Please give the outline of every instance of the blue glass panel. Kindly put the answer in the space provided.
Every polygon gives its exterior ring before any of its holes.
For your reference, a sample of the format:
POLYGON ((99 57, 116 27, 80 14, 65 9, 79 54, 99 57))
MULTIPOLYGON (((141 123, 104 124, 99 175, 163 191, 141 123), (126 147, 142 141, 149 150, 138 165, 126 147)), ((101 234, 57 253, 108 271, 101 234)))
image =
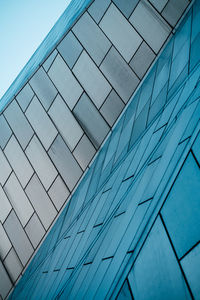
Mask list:
POLYGON ((190 153, 170 193, 162 210, 162 215, 168 231, 174 245, 176 251, 179 258, 183 256, 186 252, 200 240, 200 216, 199 212, 200 206, 199 196, 200 184, 200 170, 193 157, 190 153))
POLYGON ((199 133, 196 139, 194 144, 193 145, 192 149, 193 151, 195 156, 199 163, 200 165, 200 133, 199 133))
POLYGON ((117 300, 123 300, 128 299, 126 300, 131 300, 132 298, 128 282, 128 280, 126 280, 117 298, 117 300))
POLYGON ((200 244, 198 244, 188 255, 181 260, 181 264, 183 268, 183 270, 185 274, 192 291, 194 298, 198 300, 200 295, 200 286, 199 282, 200 274, 200 244))
POLYGON ((191 70, 199 63, 200 59, 199 52, 200 54, 200 32, 196 37, 194 41, 192 42, 191 47, 190 65, 190 70, 191 70))
POLYGON ((193 12, 192 29, 192 34, 191 38, 192 42, 193 42, 197 35, 200 31, 200 21, 199 23, 200 17, 200 1, 198 0, 196 0, 194 3, 193 8, 193 12))
POLYGON ((153 227, 129 275, 129 280, 133 294, 134 298, 140 300, 152 300, 185 299, 190 299, 189 293, 185 283, 171 246, 166 233, 159 218, 158 218, 153 227))

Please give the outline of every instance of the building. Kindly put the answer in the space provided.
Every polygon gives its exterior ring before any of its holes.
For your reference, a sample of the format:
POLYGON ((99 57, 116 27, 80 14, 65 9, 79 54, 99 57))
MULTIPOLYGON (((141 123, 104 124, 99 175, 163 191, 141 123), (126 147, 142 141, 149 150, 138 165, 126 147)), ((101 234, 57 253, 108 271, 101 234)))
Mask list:
POLYGON ((3 300, 11 292, 10 299, 126 299, 200 299, 199 266, 200 215, 199 211, 200 165, 199 143, 200 117, 199 98, 200 1, 142 1, 104 0, 86 1, 74 0, 71 4, 1 102, 6 105, 0 117, 1 132, 0 137, 0 201, 3 208, 0 212, 0 252, 1 256, 0 293, 3 300))

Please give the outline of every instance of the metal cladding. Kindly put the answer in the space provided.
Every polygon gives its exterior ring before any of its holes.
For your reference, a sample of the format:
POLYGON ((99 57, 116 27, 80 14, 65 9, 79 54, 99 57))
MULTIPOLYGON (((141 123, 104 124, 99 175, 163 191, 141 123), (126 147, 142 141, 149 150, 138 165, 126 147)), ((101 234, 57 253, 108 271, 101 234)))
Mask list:
MULTIPOLYGON (((200 55, 200 1, 195 1, 184 15, 190 1, 148 1, 96 0, 81 4, 79 13, 57 44, 52 46, 51 52, 4 109, 0 116, 0 230, 0 298, 5 299, 9 294, 12 299, 199 299, 200 290, 199 286, 200 194, 200 132, 200 55), (184 13, 183 21, 176 27, 177 22, 184 13)), ((76 0, 71 7, 75 8, 76 0)))

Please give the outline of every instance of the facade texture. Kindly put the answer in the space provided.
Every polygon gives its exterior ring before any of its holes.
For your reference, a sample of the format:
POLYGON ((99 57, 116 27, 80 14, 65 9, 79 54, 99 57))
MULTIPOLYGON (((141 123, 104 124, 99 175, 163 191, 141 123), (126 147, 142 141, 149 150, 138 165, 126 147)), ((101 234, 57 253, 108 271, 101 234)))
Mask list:
POLYGON ((200 299, 199 270, 200 252, 199 248, 200 232, 199 194, 200 182, 200 134, 199 80, 200 76, 200 0, 195 1, 179 26, 173 30, 190 1, 152 1, 97 0, 89 2, 59 43, 0 115, 0 206, 0 294, 3 300, 19 280, 10 299, 100 299, 113 298, 126 299, 200 299), (147 75, 148 69, 159 53, 158 58, 147 75), (128 102, 127 106, 114 126, 115 122, 128 102), (144 76, 143 82, 134 93, 144 76), (166 46, 162 49, 168 38, 166 46))

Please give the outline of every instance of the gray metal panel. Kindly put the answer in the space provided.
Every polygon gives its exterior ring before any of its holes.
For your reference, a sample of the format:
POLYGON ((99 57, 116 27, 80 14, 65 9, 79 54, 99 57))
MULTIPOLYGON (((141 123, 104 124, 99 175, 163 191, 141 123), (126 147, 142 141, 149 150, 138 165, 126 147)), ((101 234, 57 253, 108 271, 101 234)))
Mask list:
POLYGON ((162 13, 163 17, 173 26, 175 26, 175 25, 181 16, 187 6, 188 6, 189 2, 188 0, 178 0, 180 1, 174 0, 169 0, 167 4, 162 13))
POLYGON ((12 101, 5 111, 4 114, 7 120, 16 136, 19 142, 23 149, 26 147, 30 140, 33 134, 33 131, 31 127, 16 101, 12 101))
POLYGON ((102 63, 100 68, 103 73, 113 86, 120 96, 125 103, 127 102, 133 93, 137 86, 139 82, 139 80, 132 70, 131 69, 126 63, 120 55, 115 49, 113 46, 102 63))
POLYGON ((113 89, 102 106, 100 110, 101 113, 110 126, 112 126, 113 125, 120 114, 124 107, 124 104, 114 90, 113 89))
POLYGON ((56 208, 59 211, 67 199, 70 193, 65 184, 61 178, 62 177, 58 176, 50 188, 48 192, 48 193, 56 208))
POLYGON ((142 41, 142 39, 139 35, 126 19, 124 17, 116 7, 115 5, 111 4, 111 5, 102 19, 100 23, 100 26, 102 29, 112 42, 119 51, 126 61, 129 62, 133 55, 136 51, 142 41))
POLYGON ((127 1, 119 0, 113 0, 113 1, 118 8, 122 11, 123 15, 125 15, 126 18, 130 18, 129 17, 133 11, 140 0, 125 0, 127 1))
POLYGON ((23 268, 23 267, 13 247, 7 256, 4 262, 4 264, 6 268, 9 273, 10 276, 14 283, 16 281, 20 274, 23 268))
MULTIPOLYGON (((30 179, 33 173, 33 170, 28 160, 20 146, 14 136, 12 136, 7 145, 4 152, 7 157, 17 176, 19 180, 24 188, 30 179)), ((9 166, 8 170, 10 168, 9 166)))
POLYGON ((82 93, 82 88, 74 76, 69 68, 61 57, 62 56, 58 55, 50 68, 48 73, 55 85, 69 107, 71 110, 74 107, 77 101, 82 93))
POLYGON ((100 114, 89 98, 86 94, 83 94, 83 95, 74 109, 74 113, 76 117, 84 129, 85 132, 91 140, 96 148, 100 147, 99 146, 102 142, 109 131, 109 127, 100 114))
POLYGON ((96 22, 96 23, 100 23, 99 22, 103 16, 111 1, 109 0, 95 0, 91 5, 88 10, 88 11, 93 18, 96 22))
POLYGON ((57 131, 44 109, 37 98, 38 97, 34 97, 28 108, 26 112, 26 115, 35 131, 40 139, 46 150, 47 150, 55 138, 57 134, 57 131))
POLYGON ((44 186, 46 190, 48 189, 56 177, 57 176, 57 172, 53 164, 39 141, 36 136, 34 136, 27 148, 25 152, 31 163, 37 174, 44 186))
POLYGON ((43 237, 45 233, 45 230, 40 221, 35 213, 33 215, 27 224, 25 228, 25 230, 30 240, 34 247, 35 248, 36 248, 43 237))
POLYGON ((77 144, 83 134, 83 130, 81 128, 79 124, 74 117, 72 113, 68 108, 60 96, 58 95, 56 98, 49 111, 49 114, 57 127, 58 130, 61 135, 65 141, 71 151, 73 151, 73 150, 77 144))
POLYGON ((0 224, 0 242, 1 240, 0 247, 0 259, 3 260, 5 258, 12 246, 10 241, 1 223, 0 224))
POLYGON ((61 42, 58 46, 57 48, 63 58, 70 68, 72 68, 73 67, 81 52, 83 48, 77 39, 71 31, 70 31, 61 42))
POLYGON ((58 53, 59 52, 55 49, 45 61, 43 64, 44 65, 42 65, 46 72, 48 72, 48 71, 52 64, 54 60, 58 53))
POLYGON ((30 80, 30 84, 38 97, 46 110, 48 109, 55 97, 57 93, 57 91, 53 84, 42 67, 39 68, 39 69, 30 80))
POLYGON ((54 219, 56 215, 56 210, 52 203, 50 199, 36 175, 34 175, 27 186, 25 190, 29 198, 39 217, 45 228, 46 229, 48 229, 54 219))
POLYGON ((0 127, 1 131, 0 140, 0 147, 3 149, 8 141, 12 133, 12 132, 8 124, 3 115, 4 114, 0 115, 0 127))
POLYGON ((23 265, 25 266, 31 256, 33 252, 33 248, 21 225, 14 212, 13 210, 8 217, 4 224, 4 227, 9 237, 11 242, 19 257, 23 265))
POLYGON ((27 107, 32 99, 34 95, 34 94, 31 88, 28 83, 27 83, 19 93, 16 97, 17 100, 22 110, 25 111, 27 107))
POLYGON ((168 0, 149 0, 150 3, 153 4, 153 5, 160 13, 162 11, 166 4, 167 4, 168 0))
POLYGON ((130 65, 134 71, 138 76, 141 80, 144 75, 153 61, 155 57, 155 54, 145 42, 143 42, 139 48, 136 53, 133 57, 130 62, 130 65))
POLYGON ((111 89, 111 87, 107 81, 93 62, 86 52, 84 51, 79 58, 73 69, 73 71, 76 76, 81 83, 83 87, 88 94, 89 95, 96 106, 98 108, 100 107, 105 99, 109 93, 111 89))
POLYGON ((27 197, 17 179, 14 173, 12 173, 5 185, 4 190, 8 197, 12 206, 14 209, 18 217, 21 222, 22 226, 25 226, 28 221, 33 213, 34 211, 27 197))
POLYGON ((48 152, 59 172, 63 178, 69 189, 70 190, 72 190, 81 176, 82 175, 82 171, 80 167, 72 155, 70 151, 60 136, 58 136, 50 148, 48 152))
POLYGON ((10 203, 3 190, 1 186, 0 187, 0 208, 1 206, 0 213, 0 221, 3 223, 7 217, 12 208, 10 203))
POLYGON ((110 42, 97 25, 89 15, 86 11, 81 17, 79 20, 72 29, 75 34, 82 44, 85 50, 89 53, 92 58, 96 63, 98 65, 100 64, 111 46, 110 42))
POLYGON ((5 298, 12 287, 12 284, 2 263, 1 262, 0 260, 0 279, 1 277, 0 284, 0 298, 1 296, 3 300, 5 298))
POLYGON ((2 150, 0 148, 0 167, 1 165, 0 172, 0 184, 3 186, 11 172, 12 169, 11 168, 2 150))
POLYGON ((141 35, 144 39, 155 52, 158 53, 164 42, 168 36, 170 32, 171 28, 170 27, 158 13, 153 8, 146 0, 141 0, 134 11, 130 18, 130 21, 136 29, 141 35))
POLYGON ((85 170, 92 158, 96 152, 96 150, 92 144, 89 140, 86 135, 83 135, 83 136, 77 145, 73 153, 73 154, 82 168, 84 170, 85 170))

